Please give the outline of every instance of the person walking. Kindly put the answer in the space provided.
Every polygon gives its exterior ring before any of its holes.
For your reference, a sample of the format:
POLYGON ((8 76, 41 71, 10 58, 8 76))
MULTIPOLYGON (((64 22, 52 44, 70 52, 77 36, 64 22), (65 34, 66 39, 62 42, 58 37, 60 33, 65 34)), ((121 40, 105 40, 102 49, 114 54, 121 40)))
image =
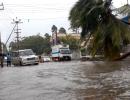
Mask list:
POLYGON ((8 66, 11 67, 11 56, 8 52, 7 57, 7 68, 8 66))
POLYGON ((4 66, 3 62, 4 60, 4 54, 0 53, 0 64, 2 69, 4 66))

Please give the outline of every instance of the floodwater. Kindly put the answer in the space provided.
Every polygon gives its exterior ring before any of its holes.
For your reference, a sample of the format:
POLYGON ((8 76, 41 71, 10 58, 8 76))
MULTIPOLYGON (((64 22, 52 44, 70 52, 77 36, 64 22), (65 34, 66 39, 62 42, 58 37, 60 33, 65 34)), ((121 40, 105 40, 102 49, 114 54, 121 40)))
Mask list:
POLYGON ((89 61, 87 62, 73 61, 71 62, 52 62, 39 64, 38 66, 34 66, 12 67, 8 67, 0 68, 0 100, 130 100, 130 66, 129 61, 115 62, 89 61))

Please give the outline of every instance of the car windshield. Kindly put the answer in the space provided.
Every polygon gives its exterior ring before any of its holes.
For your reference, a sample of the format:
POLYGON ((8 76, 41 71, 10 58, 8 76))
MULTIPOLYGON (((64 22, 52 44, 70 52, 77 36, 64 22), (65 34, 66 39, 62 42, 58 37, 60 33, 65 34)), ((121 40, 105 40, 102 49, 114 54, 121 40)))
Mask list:
POLYGON ((21 51, 20 50, 19 55, 22 56, 34 55, 34 54, 32 50, 26 50, 25 51, 21 51))

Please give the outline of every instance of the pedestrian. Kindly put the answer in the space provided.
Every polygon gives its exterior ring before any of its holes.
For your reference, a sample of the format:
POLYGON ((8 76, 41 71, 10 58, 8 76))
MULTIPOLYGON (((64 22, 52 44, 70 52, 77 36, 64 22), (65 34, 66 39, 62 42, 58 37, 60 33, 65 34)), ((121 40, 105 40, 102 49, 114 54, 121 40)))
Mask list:
POLYGON ((7 57, 7 68, 8 66, 11 67, 11 56, 8 52, 7 57))
POLYGON ((2 53, 0 53, 0 64, 2 69, 4 66, 3 61, 4 63, 4 56, 6 56, 2 53))

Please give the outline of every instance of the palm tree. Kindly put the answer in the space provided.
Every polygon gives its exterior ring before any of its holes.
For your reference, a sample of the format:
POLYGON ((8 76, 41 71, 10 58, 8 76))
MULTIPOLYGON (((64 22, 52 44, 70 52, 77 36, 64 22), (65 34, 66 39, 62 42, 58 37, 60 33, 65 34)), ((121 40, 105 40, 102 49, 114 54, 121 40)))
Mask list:
POLYGON ((53 33, 54 32, 57 32, 57 28, 54 24, 51 29, 53 33))
POLYGON ((57 45, 57 28, 54 24, 51 29, 52 30, 52 34, 53 40, 52 38, 53 41, 53 45, 57 45))
POLYGON ((111 4, 112 0, 79 0, 74 6, 71 10, 70 13, 69 19, 73 28, 77 27, 81 27, 82 29, 81 36, 84 37, 88 35, 89 32, 90 34, 90 36, 94 38, 93 39, 92 43, 93 49, 91 50, 91 54, 94 56, 98 51, 103 50, 104 55, 106 59, 111 60, 113 60, 120 57, 121 44, 123 44, 125 40, 126 41, 130 42, 130 30, 128 27, 128 26, 118 19, 116 17, 112 12, 111 8, 111 4))

